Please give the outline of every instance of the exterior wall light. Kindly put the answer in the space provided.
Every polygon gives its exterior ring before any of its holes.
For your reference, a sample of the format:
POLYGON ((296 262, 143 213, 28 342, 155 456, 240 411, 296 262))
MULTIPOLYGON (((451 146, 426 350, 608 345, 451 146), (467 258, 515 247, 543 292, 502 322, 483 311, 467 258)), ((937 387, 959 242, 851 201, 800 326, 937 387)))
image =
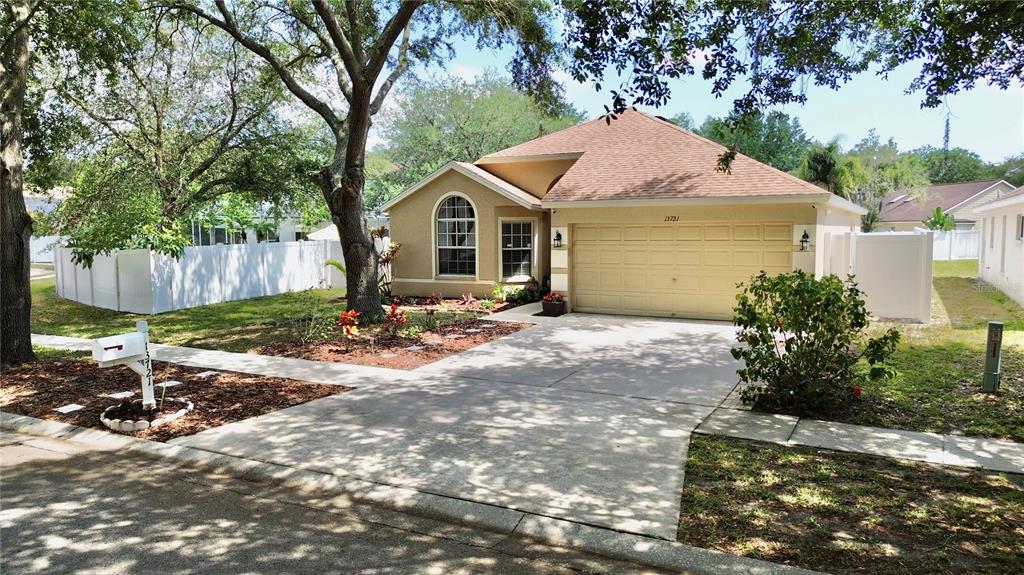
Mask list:
POLYGON ((807 230, 804 230, 800 240, 800 251, 807 251, 810 242, 810 238, 807 230))
POLYGON ((562 245, 562 237, 560 232, 556 231, 556 232, 553 239, 553 247, 556 248, 560 248, 562 245))

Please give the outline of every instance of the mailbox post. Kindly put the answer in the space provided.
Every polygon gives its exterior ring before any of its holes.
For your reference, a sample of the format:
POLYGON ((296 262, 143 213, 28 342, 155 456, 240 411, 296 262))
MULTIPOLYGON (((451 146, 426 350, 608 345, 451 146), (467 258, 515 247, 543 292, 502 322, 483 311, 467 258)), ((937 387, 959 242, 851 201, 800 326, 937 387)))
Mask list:
POLYGON ((1003 323, 991 320, 988 324, 988 335, 986 340, 985 363, 985 370, 983 378, 983 391, 987 393, 993 393, 999 390, 1001 375, 1001 348, 1003 332, 1003 323))
POLYGON ((125 365, 140 375, 143 399, 142 403, 143 409, 155 409, 156 405, 152 371, 152 364, 148 338, 148 324, 145 320, 141 320, 136 323, 137 332, 97 339, 93 341, 92 356, 101 368, 109 367, 117 365, 125 365))

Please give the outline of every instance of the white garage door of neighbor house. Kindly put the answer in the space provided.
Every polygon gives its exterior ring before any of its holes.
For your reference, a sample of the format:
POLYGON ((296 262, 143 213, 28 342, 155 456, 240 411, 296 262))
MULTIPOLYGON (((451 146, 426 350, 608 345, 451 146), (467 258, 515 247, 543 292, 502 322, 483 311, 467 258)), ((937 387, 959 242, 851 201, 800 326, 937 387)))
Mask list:
POLYGON ((757 272, 779 273, 792 270, 792 223, 755 222, 733 223, 726 222, 688 223, 683 224, 645 225, 573 225, 571 255, 573 310, 584 312, 727 319, 732 317, 737 283, 747 281, 757 272))

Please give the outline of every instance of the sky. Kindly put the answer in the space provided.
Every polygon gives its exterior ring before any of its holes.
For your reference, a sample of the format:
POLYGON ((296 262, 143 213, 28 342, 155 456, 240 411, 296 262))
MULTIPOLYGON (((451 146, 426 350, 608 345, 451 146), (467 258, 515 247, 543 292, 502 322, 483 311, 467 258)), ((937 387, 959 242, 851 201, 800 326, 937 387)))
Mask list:
MULTIPOLYGON (((950 113, 951 127, 950 145, 975 151, 986 161, 995 162, 1024 151, 1024 89, 1020 85, 1004 90, 979 82, 972 90, 949 96, 938 108, 920 108, 923 93, 904 93, 918 70, 915 64, 906 64, 884 79, 870 73, 862 74, 835 91, 828 88, 808 86, 806 104, 785 106, 779 109, 798 118, 809 136, 821 141, 829 141, 838 136, 844 149, 852 147, 874 127, 884 141, 894 138, 901 151, 928 145, 941 147, 946 114, 950 113)), ((696 76, 671 82, 672 96, 666 105, 657 109, 643 107, 644 111, 670 117, 684 111, 689 112, 698 126, 708 115, 723 116, 730 110, 732 99, 743 92, 735 88, 720 99, 711 95, 711 84, 696 76)), ((417 70, 419 76, 445 73, 469 80, 490 68, 504 71, 511 55, 511 50, 480 50, 471 42, 456 42, 456 58, 440 69, 417 70)), ((603 92, 596 92, 591 84, 577 84, 561 71, 558 75, 566 89, 566 99, 589 117, 599 116, 611 101, 609 90, 618 86, 610 74, 602 84, 603 92)), ((379 142, 379 137, 372 135, 370 145, 379 142)))

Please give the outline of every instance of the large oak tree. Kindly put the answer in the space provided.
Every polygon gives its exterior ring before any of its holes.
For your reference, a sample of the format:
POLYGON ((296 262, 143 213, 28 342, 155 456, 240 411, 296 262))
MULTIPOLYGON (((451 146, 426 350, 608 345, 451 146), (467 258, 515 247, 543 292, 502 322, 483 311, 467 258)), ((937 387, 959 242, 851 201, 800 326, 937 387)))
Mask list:
POLYGON ((33 359, 31 341, 30 242, 32 222, 26 211, 23 193, 26 147, 31 155, 43 156, 53 144, 48 138, 66 132, 48 128, 46 120, 46 99, 39 89, 38 75, 40 64, 45 63, 88 76, 90 71, 99 68, 111 69, 126 50, 130 41, 126 34, 138 12, 131 0, 92 0, 88 2, 65 0, 6 0, 0 8, 0 245, 0 370, 33 359), (35 130, 26 140, 25 124, 44 128, 35 130))

